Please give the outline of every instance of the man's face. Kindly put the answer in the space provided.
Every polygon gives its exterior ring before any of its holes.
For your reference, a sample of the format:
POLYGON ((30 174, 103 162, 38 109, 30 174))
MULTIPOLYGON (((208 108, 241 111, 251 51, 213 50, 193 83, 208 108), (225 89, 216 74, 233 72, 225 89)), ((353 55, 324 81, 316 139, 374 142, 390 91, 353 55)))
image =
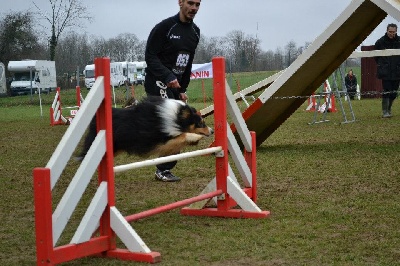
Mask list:
POLYGON ((392 39, 396 36, 397 32, 397 28, 395 27, 388 27, 387 32, 388 37, 391 39, 392 39))
POLYGON ((200 6, 201 0, 180 0, 179 3, 180 7, 181 19, 183 19, 183 22, 187 22, 193 20, 195 16, 198 11, 200 6))

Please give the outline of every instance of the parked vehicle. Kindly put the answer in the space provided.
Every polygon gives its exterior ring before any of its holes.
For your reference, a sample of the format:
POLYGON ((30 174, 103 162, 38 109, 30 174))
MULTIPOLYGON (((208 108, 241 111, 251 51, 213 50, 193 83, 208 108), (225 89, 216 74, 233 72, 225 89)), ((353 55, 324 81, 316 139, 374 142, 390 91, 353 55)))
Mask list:
POLYGON ((147 66, 146 62, 144 61, 136 61, 132 62, 136 65, 137 72, 136 77, 136 83, 134 84, 144 84, 145 76, 145 70, 147 66))
MULTIPOLYGON (((112 62, 114 63, 110 63, 110 82, 111 86, 116 87, 122 86, 124 83, 124 79, 122 65, 120 62, 112 62)), ((91 65, 86 65, 84 70, 83 73, 85 76, 85 84, 86 88, 90 89, 93 85, 95 81, 95 65, 93 64, 89 64, 91 65)))
POLYGON ((7 91, 6 82, 7 84, 5 73, 5 66, 4 64, 0 62, 0 98, 1 96, 5 96, 7 95, 7 91))
POLYGON ((56 89, 57 85, 56 78, 56 70, 54 61, 38 60, 24 60, 20 61, 10 61, 8 65, 8 71, 13 74, 12 79, 10 86, 10 91, 12 96, 25 94, 36 93, 40 90, 40 92, 50 92, 56 89))
POLYGON ((128 61, 124 62, 120 62, 122 65, 124 80, 124 82, 128 81, 128 84, 131 85, 136 83, 136 73, 137 71, 136 66, 133 62, 129 62, 128 61))
POLYGON ((122 86, 124 83, 124 78, 122 64, 121 62, 112 62, 111 64, 110 62, 111 82, 112 86, 117 87, 122 86))
POLYGON ((93 85, 95 81, 95 65, 93 64, 89 64, 91 65, 86 65, 84 70, 83 73, 85 77, 85 87, 88 89, 92 88, 93 85))

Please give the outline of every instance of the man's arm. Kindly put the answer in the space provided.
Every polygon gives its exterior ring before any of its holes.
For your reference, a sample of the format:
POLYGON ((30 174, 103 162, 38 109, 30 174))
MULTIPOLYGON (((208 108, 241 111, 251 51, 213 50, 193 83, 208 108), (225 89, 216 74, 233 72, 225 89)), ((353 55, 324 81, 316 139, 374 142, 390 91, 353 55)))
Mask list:
POLYGON ((150 71, 157 79, 162 81, 166 84, 176 79, 176 77, 168 68, 163 65, 157 55, 161 52, 163 48, 163 44, 165 43, 166 39, 166 34, 163 28, 164 28, 161 24, 157 24, 150 33, 147 41, 145 55, 145 60, 147 64, 147 71, 150 71))

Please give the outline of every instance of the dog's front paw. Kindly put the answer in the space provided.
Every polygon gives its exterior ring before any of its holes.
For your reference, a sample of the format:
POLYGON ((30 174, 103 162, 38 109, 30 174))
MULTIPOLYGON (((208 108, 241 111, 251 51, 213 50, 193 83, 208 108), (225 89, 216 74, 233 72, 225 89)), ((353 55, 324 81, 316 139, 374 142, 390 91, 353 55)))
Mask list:
POLYGON ((198 143, 203 137, 203 135, 201 135, 193 133, 186 133, 185 139, 186 143, 191 144, 189 145, 194 145, 198 144, 198 143))

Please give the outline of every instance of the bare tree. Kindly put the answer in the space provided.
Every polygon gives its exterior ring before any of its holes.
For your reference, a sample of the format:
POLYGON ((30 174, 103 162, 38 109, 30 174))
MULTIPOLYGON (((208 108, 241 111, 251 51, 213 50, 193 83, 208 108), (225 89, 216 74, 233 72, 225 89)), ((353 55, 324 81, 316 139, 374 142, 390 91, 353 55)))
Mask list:
POLYGON ((232 61, 232 71, 251 71, 256 69, 257 59, 261 53, 260 42, 258 38, 251 35, 247 35, 242 31, 235 30, 228 33, 226 38, 229 45, 229 51, 228 56, 232 61))
POLYGON ((234 31, 229 32, 226 37, 229 44, 228 46, 229 48, 228 55, 227 53, 230 63, 232 73, 233 72, 239 71, 243 66, 245 62, 243 53, 242 48, 243 50, 243 44, 245 37, 245 36, 244 32, 238 30, 234 30, 234 31))
POLYGON ((244 49, 246 52, 246 60, 248 61, 249 65, 248 71, 256 71, 257 65, 257 61, 261 52, 260 45, 260 40, 256 37, 250 36, 246 36, 246 38, 244 42, 244 49))
POLYGON ((272 50, 270 50, 266 51, 268 52, 260 52, 260 54, 259 54, 256 66, 256 71, 269 70, 267 71, 276 70, 273 68, 274 54, 272 50))
POLYGON ((141 50, 141 43, 135 34, 127 33, 119 34, 116 38, 112 38, 108 40, 108 56, 114 61, 133 61, 138 60, 138 56, 141 50))
POLYGON ((88 61, 93 61, 91 54, 91 50, 90 46, 88 42, 88 38, 86 34, 80 35, 74 32, 71 32, 67 35, 59 39, 56 51, 57 55, 56 67, 58 73, 70 73, 76 71, 78 66, 81 71, 88 61))
POLYGON ((216 37, 206 38, 208 37, 202 35, 200 39, 200 42, 196 50, 195 59, 194 57, 194 62, 199 63, 211 62, 212 58, 215 56, 226 56, 227 54, 228 48, 226 40, 226 38, 220 37, 216 37))
POLYGON ((41 17, 47 21, 50 25, 51 31, 51 36, 49 41, 50 55, 50 59, 53 60, 55 59, 55 54, 58 41, 62 33, 68 28, 76 26, 82 26, 82 20, 86 20, 91 21, 92 17, 88 15, 87 8, 82 4, 81 0, 49 0, 51 7, 51 11, 49 14, 42 9, 34 2, 33 3, 37 9, 41 17))
POLYGON ((284 60, 283 62, 284 57, 283 53, 282 48, 278 47, 275 52, 274 54, 273 69, 278 70, 280 70, 284 68, 284 60))
POLYGON ((285 63, 285 67, 287 67, 297 59, 297 58, 301 53, 301 49, 298 49, 296 43, 292 40, 288 42, 288 43, 285 47, 285 56, 286 58, 285 63))

